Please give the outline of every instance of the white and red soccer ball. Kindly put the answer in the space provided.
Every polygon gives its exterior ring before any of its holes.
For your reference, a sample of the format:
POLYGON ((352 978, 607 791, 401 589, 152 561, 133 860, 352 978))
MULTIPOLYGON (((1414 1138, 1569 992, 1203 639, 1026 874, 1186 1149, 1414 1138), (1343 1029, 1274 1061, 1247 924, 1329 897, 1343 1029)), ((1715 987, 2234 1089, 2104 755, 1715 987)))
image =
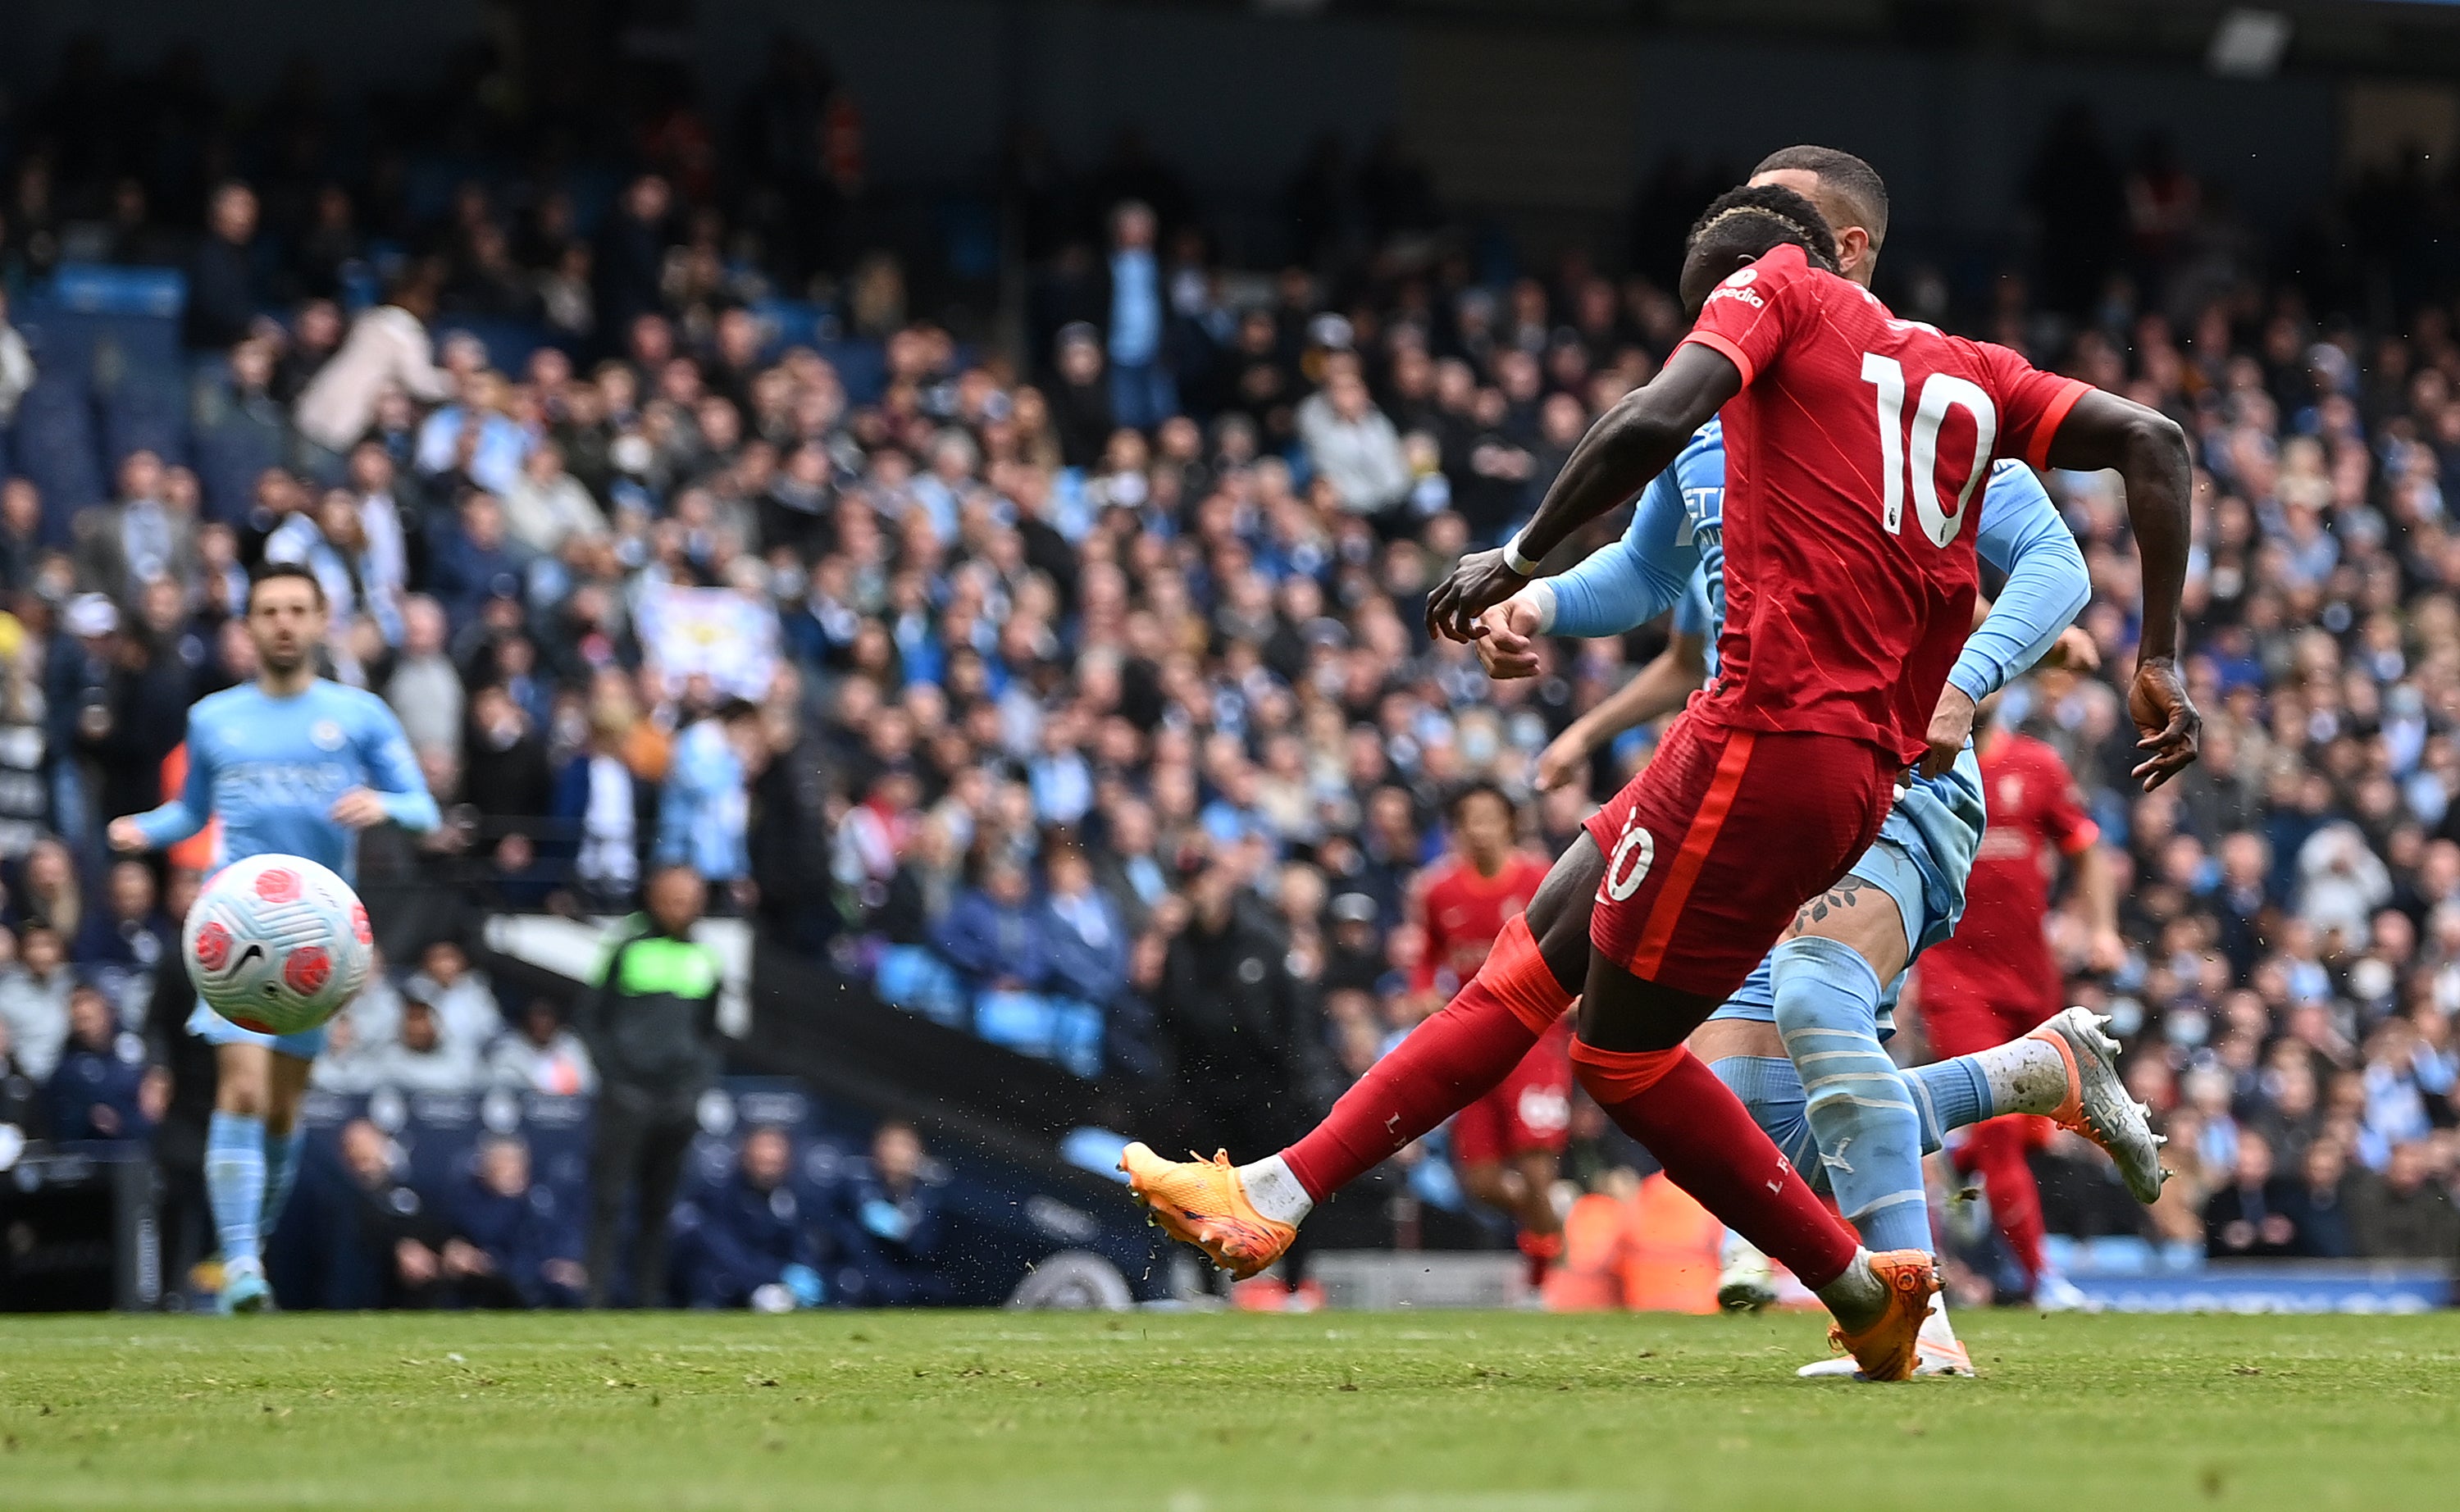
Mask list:
POLYGON ((187 915, 180 943, 197 991, 213 1010, 241 1028, 275 1035, 301 1033, 322 1026, 356 995, 367 980, 374 951, 367 910, 349 884, 327 867, 301 857, 272 854, 233 862, 207 882, 187 915))

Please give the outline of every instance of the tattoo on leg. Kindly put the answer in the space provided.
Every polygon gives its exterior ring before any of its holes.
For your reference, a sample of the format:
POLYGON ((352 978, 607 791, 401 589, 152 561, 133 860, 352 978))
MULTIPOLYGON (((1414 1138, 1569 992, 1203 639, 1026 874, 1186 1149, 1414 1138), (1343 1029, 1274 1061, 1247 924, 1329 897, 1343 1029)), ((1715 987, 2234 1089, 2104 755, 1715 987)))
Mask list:
POLYGON ((1804 904, 1798 911, 1788 931, 1787 938, 1798 937, 1806 932, 1813 924, 1825 921, 1832 912, 1855 907, 1860 901, 1859 894, 1869 884, 1859 876, 1849 874, 1826 893, 1804 904))

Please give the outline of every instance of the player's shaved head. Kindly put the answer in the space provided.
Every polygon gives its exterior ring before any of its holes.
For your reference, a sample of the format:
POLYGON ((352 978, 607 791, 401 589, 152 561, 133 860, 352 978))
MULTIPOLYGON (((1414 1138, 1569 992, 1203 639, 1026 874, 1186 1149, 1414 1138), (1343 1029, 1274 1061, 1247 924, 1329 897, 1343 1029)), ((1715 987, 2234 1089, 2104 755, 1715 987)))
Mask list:
POLYGON ((1800 144, 1772 152, 1754 168, 1749 181, 1754 185, 1777 184, 1810 197, 1836 232, 1839 245, 1838 271, 1867 286, 1877 255, 1887 235, 1890 202, 1884 181, 1869 162, 1851 153, 1813 144, 1800 144))
POLYGON ((1686 311, 1697 312, 1717 282, 1781 245, 1800 245, 1813 265, 1836 271, 1838 251, 1835 236, 1815 206, 1802 195, 1777 184, 1757 184, 1739 187, 1718 197, 1700 217, 1686 238, 1686 254, 1678 291, 1686 311))

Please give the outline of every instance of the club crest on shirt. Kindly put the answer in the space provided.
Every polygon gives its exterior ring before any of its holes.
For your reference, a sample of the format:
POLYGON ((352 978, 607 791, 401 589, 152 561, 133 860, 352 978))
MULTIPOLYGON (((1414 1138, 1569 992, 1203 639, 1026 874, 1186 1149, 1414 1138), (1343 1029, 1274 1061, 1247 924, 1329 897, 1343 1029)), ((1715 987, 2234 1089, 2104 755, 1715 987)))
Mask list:
POLYGON ((309 735, 312 742, 318 749, 329 752, 339 750, 345 742, 345 735, 338 722, 329 719, 317 720, 310 728, 309 735))

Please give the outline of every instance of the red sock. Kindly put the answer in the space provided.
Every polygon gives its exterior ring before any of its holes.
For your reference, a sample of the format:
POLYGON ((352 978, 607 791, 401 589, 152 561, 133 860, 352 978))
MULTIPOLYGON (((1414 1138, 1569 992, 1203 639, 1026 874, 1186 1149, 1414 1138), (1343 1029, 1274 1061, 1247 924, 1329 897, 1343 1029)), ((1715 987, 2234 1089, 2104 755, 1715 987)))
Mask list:
POLYGON ((1446 1008, 1418 1026, 1347 1091, 1313 1131, 1280 1153, 1311 1198, 1320 1201, 1408 1145, 1501 1082, 1569 1006, 1573 996, 1559 985, 1540 954, 1523 914, 1510 921, 1481 969, 1446 1008))
POLYGON ((1844 1273, 1858 1248, 1857 1240, 1822 1203, 1729 1089, 1687 1049, 1644 1053, 1601 1052, 1575 1038, 1572 1054, 1580 1080, 1614 1122, 1651 1151, 1670 1180, 1719 1219, 1815 1290, 1844 1273))
POLYGON ((1560 1233, 1538 1234, 1522 1228, 1517 1235, 1517 1246, 1526 1259, 1526 1278, 1529 1288, 1534 1291, 1542 1288, 1553 1263, 1561 1256, 1564 1246, 1564 1236, 1560 1233))
POLYGON ((1981 1173, 1994 1221, 2028 1277, 2038 1281, 2046 1266, 2045 1244, 2046 1226, 2037 1187, 2025 1157, 2033 1137, 2025 1119, 2002 1118, 1984 1121, 1970 1128, 1966 1143, 1973 1168, 1981 1173))

